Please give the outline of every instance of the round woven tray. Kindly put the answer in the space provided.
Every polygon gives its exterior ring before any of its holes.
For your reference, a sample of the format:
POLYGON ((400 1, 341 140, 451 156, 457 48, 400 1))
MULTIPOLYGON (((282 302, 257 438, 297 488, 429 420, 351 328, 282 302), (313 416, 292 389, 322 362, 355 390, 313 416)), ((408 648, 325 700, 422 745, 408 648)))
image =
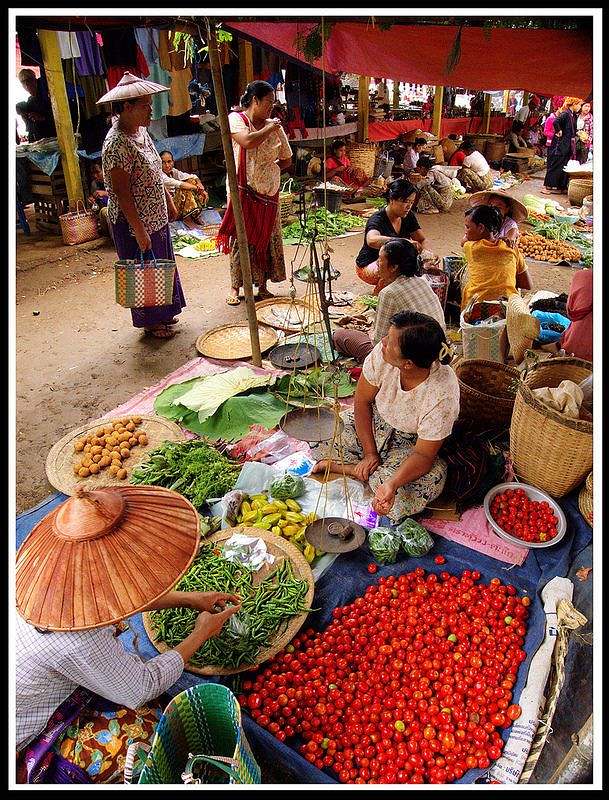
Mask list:
MULTIPOLYGON (((304 602, 310 608, 313 599, 314 591, 314 578, 310 566, 300 551, 285 539, 263 530, 244 526, 222 530, 209 537, 206 541, 218 543, 226 541, 236 532, 263 539, 267 546, 268 551, 278 559, 287 559, 291 561, 295 576, 299 579, 307 581, 309 586, 304 602)), ((186 666, 186 671, 205 676, 229 675, 254 669, 260 664, 272 658, 292 640, 304 623, 308 613, 302 613, 292 619, 285 631, 274 640, 271 646, 261 651, 255 664, 247 665, 232 670, 212 665, 204 667, 186 666)), ((143 621, 146 632, 158 652, 165 652, 170 649, 165 643, 156 640, 156 634, 148 612, 143 612, 143 621)), ((253 583, 257 584, 268 576, 279 565, 277 560, 274 565, 263 567, 256 575, 253 583)))
MULTIPOLYGON (((110 475, 108 469, 101 470, 98 474, 85 478, 77 478, 73 472, 74 465, 81 459, 83 454, 74 452, 74 442, 109 423, 114 417, 101 418, 67 434, 52 447, 48 454, 45 467, 48 480, 55 489, 67 495, 73 495, 80 488, 91 490, 112 486, 127 486, 132 471, 135 466, 146 459, 150 451, 157 447, 165 441, 184 441, 185 435, 177 424, 157 416, 132 414, 141 417, 142 423, 138 431, 146 434, 148 438, 148 445, 133 447, 131 456, 125 464, 128 474, 126 479, 120 480, 110 475)), ((118 419, 126 418, 131 415, 119 415, 118 419)))
MULTIPOLYGON (((196 349, 202 355, 210 358, 230 360, 252 358, 252 348, 248 323, 232 323, 216 327, 200 335, 196 342, 196 349)), ((266 325, 258 325, 261 354, 265 352, 277 344, 278 336, 274 329, 266 325)))
POLYGON ((288 332, 299 332, 310 323, 321 321, 321 316, 318 310, 314 309, 303 300, 296 298, 271 298, 256 303, 256 314, 259 321, 274 328, 288 332))
POLYGON ((460 418, 478 428, 495 427, 507 427, 510 422, 515 400, 516 392, 514 383, 520 380, 519 370, 497 362, 481 359, 469 359, 458 364, 455 368, 460 388, 460 418))
POLYGON ((580 511, 590 526, 593 526, 593 473, 591 472, 586 480, 584 487, 581 490, 579 494, 578 503, 580 511))

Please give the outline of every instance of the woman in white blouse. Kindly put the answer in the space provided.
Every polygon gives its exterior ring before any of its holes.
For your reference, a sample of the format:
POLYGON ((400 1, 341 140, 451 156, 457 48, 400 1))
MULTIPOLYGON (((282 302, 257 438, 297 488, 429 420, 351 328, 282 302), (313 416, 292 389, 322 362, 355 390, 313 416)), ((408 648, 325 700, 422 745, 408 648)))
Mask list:
POLYGON ((340 441, 328 455, 323 444, 314 448, 315 455, 322 459, 314 466, 313 473, 320 473, 330 469, 370 484, 374 494, 373 508, 378 514, 388 516, 395 522, 418 513, 442 493, 447 475, 446 464, 438 455, 444 439, 449 436, 459 413, 459 386, 455 373, 448 365, 451 355, 444 331, 435 319, 415 311, 403 311, 393 315, 388 333, 365 360, 355 395, 354 411, 343 412, 344 429, 340 441))

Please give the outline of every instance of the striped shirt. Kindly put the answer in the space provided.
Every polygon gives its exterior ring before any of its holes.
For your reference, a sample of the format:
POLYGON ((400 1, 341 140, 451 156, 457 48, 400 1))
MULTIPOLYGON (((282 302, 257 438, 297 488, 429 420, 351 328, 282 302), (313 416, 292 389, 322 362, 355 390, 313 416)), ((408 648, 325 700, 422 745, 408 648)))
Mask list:
POLYGON ((161 654, 145 662, 135 655, 127 652, 116 637, 113 626, 86 631, 53 633, 42 633, 16 614, 16 748, 21 749, 44 730, 51 715, 80 685, 119 705, 134 709, 159 696, 178 680, 184 669, 184 663, 180 654, 174 650, 161 654))
POLYGON ((375 322, 373 341, 376 346, 389 330, 391 317, 396 313, 407 310, 417 311, 436 319, 444 331, 445 325, 444 314, 439 299, 425 278, 400 276, 379 292, 379 300, 375 322))

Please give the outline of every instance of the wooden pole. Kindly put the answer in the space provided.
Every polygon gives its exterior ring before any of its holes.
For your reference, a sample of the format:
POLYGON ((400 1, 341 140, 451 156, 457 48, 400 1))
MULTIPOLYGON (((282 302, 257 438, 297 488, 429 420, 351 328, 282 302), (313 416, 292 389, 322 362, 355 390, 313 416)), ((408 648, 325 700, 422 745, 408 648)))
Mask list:
POLYGON ((485 133, 488 134, 490 129, 490 119, 492 104, 492 98, 490 94, 485 94, 482 123, 482 127, 485 133))
POLYGON ((443 86, 435 86, 433 109, 432 132, 437 138, 440 138, 442 115, 442 111, 444 88, 443 86))
POLYGON ((359 76, 359 82, 358 105, 358 120, 357 141, 362 142, 369 138, 369 92, 370 78, 367 76, 359 76))
POLYGON ((239 39, 238 44, 239 72, 239 91, 241 96, 246 87, 253 79, 253 55, 252 44, 248 41, 244 39, 239 39))
POLYGON ((56 31, 46 30, 38 30, 38 36, 42 53, 44 66, 49 89, 49 93, 57 134, 58 141, 69 204, 71 208, 75 208, 78 201, 84 202, 84 197, 78 156, 76 152, 76 142, 73 130, 64 77, 60 48, 56 31))
POLYGON ((393 92, 392 107, 395 109, 399 108, 400 100, 400 84, 399 80, 394 79, 393 84, 393 92))
POLYGON ((503 97, 503 113, 506 114, 508 113, 509 105, 510 94, 510 90, 504 90, 503 97))
POLYGON ((239 254, 239 261, 242 275, 246 309, 252 347, 252 361, 255 366, 262 366, 259 336, 258 323, 254 299, 249 249, 242 208, 238 191, 237 176, 228 118, 228 113, 218 49, 218 43, 213 23, 207 22, 209 55, 214 89, 217 105, 231 201, 234 213, 239 254))
POLYGON ((523 107, 527 105, 529 101, 531 96, 529 92, 528 91, 524 91, 523 96, 523 100, 522 105, 523 107))

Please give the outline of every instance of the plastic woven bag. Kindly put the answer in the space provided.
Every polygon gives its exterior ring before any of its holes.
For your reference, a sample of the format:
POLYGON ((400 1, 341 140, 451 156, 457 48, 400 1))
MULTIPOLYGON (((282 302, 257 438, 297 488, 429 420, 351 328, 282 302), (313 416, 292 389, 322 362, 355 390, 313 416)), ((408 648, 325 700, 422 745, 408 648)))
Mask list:
POLYGON ((370 530, 368 536, 368 542, 371 553, 378 562, 382 564, 391 564, 396 562, 399 552, 401 541, 400 535, 390 528, 386 527, 378 527, 370 530))
MULTIPOLYGON (((253 756, 241 725, 241 709, 233 693, 227 687, 217 684, 209 683, 198 685, 178 694, 168 705, 157 727, 154 739, 139 778, 138 784, 173 784, 192 783, 261 784, 261 771, 253 756)), ((141 751, 141 744, 131 745, 125 766, 125 782, 131 782, 135 750, 141 751)))
POLYGON ((144 253, 141 253, 139 261, 134 259, 123 259, 115 262, 115 299, 119 305, 129 308, 138 308, 164 306, 172 303, 173 295, 174 278, 176 266, 173 260, 155 259, 153 254, 150 258, 145 259, 144 253))

